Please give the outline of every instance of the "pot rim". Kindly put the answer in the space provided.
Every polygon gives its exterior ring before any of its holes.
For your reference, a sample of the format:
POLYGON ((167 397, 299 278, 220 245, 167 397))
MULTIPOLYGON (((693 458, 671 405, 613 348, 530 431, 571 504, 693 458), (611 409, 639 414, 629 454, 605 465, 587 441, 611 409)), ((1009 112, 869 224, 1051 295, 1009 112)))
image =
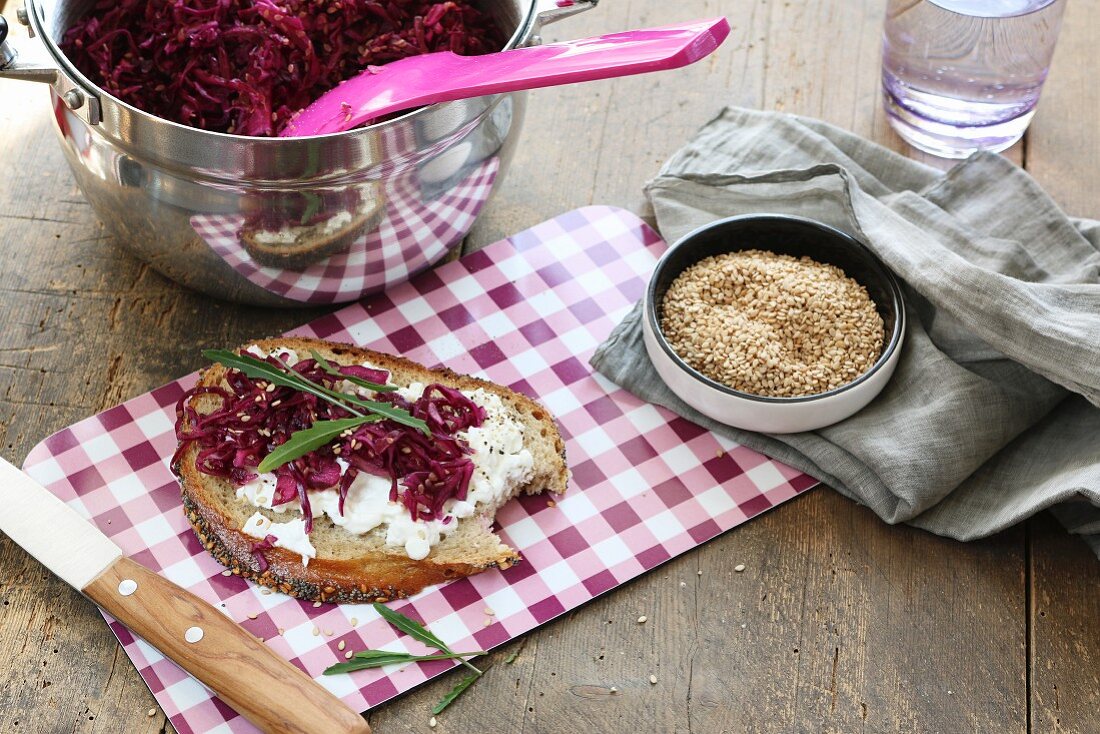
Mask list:
MULTIPOLYGON (((392 127, 397 127, 417 118, 428 115, 456 102, 446 102, 420 107, 386 121, 341 132, 307 136, 297 136, 289 138, 250 136, 206 130, 182 124, 152 114, 126 103, 93 82, 80 72, 46 31, 41 18, 40 0, 25 0, 28 18, 33 31, 57 65, 60 73, 101 100, 107 100, 148 124, 162 126, 183 135, 197 135, 199 139, 206 137, 221 142, 246 143, 266 146, 299 142, 317 142, 362 136, 368 137, 392 127)), ((501 50, 512 49, 529 40, 537 28, 540 15, 540 0, 527 0, 527 7, 517 27, 501 50)), ((578 3, 580 9, 586 9, 593 4, 578 3)))

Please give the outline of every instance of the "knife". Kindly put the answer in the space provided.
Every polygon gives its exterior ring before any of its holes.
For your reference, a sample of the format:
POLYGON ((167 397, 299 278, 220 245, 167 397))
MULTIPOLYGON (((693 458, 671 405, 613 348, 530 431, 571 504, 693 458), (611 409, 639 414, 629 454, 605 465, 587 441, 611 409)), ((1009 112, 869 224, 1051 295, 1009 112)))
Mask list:
POLYGON ((215 692, 221 700, 265 732, 276 734, 325 734, 341 732, 370 734, 370 727, 360 715, 230 619, 198 597, 124 556, 119 547, 80 515, 12 464, 0 457, 0 529, 37 560, 215 692))

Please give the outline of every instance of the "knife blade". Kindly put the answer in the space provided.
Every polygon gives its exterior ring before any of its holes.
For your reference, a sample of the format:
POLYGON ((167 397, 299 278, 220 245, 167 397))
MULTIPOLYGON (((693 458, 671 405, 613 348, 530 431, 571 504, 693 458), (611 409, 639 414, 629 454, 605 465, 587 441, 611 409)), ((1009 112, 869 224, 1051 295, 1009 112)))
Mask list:
POLYGON ((371 734, 365 719, 207 602, 126 557, 118 546, 78 513, 5 459, 0 457, 0 530, 53 572, 213 690, 220 699, 265 732, 284 734, 317 734, 337 732, 371 734))

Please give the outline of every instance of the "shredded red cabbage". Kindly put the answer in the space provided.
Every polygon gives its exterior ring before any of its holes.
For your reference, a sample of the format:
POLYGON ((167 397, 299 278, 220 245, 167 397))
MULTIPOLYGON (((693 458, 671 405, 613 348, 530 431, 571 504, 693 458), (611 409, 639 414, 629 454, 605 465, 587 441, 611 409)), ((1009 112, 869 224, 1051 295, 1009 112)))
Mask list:
POLYGON ((62 50, 84 74, 122 101, 165 119, 203 129, 254 136, 273 136, 296 112, 344 80, 368 68, 412 55, 440 51, 474 55, 500 50, 505 40, 499 29, 467 0, 133 0, 99 0, 89 14, 72 25, 63 38, 62 50))
MULTIPOLYGON (((277 468, 273 507, 297 500, 304 515, 307 533, 312 531, 312 514, 307 492, 338 487, 341 514, 349 488, 360 471, 390 479, 390 500, 403 503, 413 519, 430 520, 442 518, 444 505, 448 499, 465 500, 474 469, 469 446, 456 434, 484 423, 486 411, 455 388, 433 383, 412 404, 394 392, 375 394, 372 399, 391 403, 428 422, 430 435, 387 419, 362 425, 333 445, 327 446, 277 468), (342 474, 337 456, 349 466, 342 474)), ((176 436, 179 444, 172 463, 175 467, 190 446, 198 446, 196 465, 200 472, 227 480, 236 487, 255 479, 260 461, 295 432, 311 426, 315 420, 332 420, 351 416, 346 410, 317 396, 250 378, 237 370, 229 370, 224 378, 228 386, 197 386, 183 395, 176 405, 176 436), (217 408, 200 413, 194 404, 207 397, 217 400, 217 408)), ((326 373, 313 359, 299 361, 292 369, 311 381, 333 389, 342 378, 326 373)), ((388 382, 388 371, 359 367, 342 367, 339 372, 380 384, 388 382)), ((265 360, 276 367, 281 365, 271 356, 265 360)))
POLYGON ((265 555, 264 551, 274 548, 277 541, 277 537, 269 534, 261 541, 253 544, 251 548, 251 552, 258 565, 258 570, 262 573, 267 570, 269 565, 265 555))

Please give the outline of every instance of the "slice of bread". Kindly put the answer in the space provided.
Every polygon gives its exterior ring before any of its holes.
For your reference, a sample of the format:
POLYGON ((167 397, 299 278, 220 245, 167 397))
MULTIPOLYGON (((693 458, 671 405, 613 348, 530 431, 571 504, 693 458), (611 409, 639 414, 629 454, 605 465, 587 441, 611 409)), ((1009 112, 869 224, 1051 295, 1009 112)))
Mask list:
MULTIPOLYGON (((239 530, 255 511, 279 523, 298 515, 257 508, 236 496, 236 489, 230 482, 199 472, 194 462, 199 448, 193 444, 180 458, 177 470, 181 483, 184 509, 201 543, 217 560, 237 574, 301 599, 336 603, 382 601, 410 596, 426 586, 496 568, 504 569, 521 560, 518 552, 504 544, 491 530, 496 508, 480 508, 473 516, 458 521, 458 527, 438 543, 424 560, 412 560, 401 547, 385 545, 385 525, 362 535, 352 535, 323 515, 315 517, 310 539, 318 555, 303 566, 300 554, 280 547, 264 551, 269 567, 264 572, 250 550, 257 539, 239 530)), ((332 363, 348 365, 367 362, 391 372, 391 380, 398 385, 435 382, 467 391, 480 388, 497 394, 523 428, 525 446, 534 456, 534 476, 514 493, 565 492, 569 477, 563 441, 552 416, 535 400, 501 386, 444 369, 430 369, 409 360, 344 344, 301 338, 281 338, 255 341, 261 349, 287 348, 307 358, 312 348, 332 363)), ((218 363, 200 373, 200 385, 222 385, 226 369, 218 363)), ((200 414, 212 411, 220 400, 205 394, 192 399, 192 405, 200 414)))

